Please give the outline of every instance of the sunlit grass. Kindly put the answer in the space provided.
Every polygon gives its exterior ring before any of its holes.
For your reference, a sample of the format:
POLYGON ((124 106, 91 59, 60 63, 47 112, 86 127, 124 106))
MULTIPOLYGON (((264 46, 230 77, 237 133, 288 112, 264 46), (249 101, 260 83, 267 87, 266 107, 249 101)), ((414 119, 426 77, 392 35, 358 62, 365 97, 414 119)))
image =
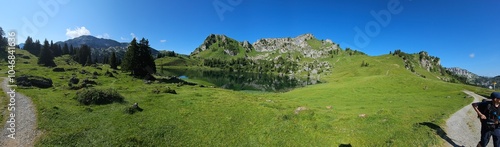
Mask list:
MULTIPOLYGON (((42 89, 20 89, 19 91, 32 98, 37 109, 38 127, 44 134, 36 146, 337 146, 341 144, 349 144, 356 146, 429 146, 438 145, 442 142, 432 129, 419 123, 427 122, 442 125, 447 117, 471 101, 460 91, 467 89, 479 91, 483 90, 471 87, 443 82, 432 78, 423 78, 412 73, 405 69, 401 59, 390 55, 376 57, 340 55, 334 58, 320 59, 332 63, 334 67, 330 74, 321 76, 323 83, 300 88, 284 93, 261 93, 239 92, 225 89, 194 86, 183 86, 179 87, 175 84, 145 84, 141 79, 134 79, 118 70, 115 78, 103 76, 106 71, 114 71, 106 65, 100 66, 102 70, 91 67, 82 67, 78 65, 68 65, 59 58, 55 62, 64 69, 78 68, 74 71, 54 72, 50 69, 32 64, 19 64, 19 74, 27 74, 48 77, 54 81, 54 88, 42 89), (113 88, 126 98, 124 103, 84 106, 73 99, 76 91, 67 89, 69 78, 74 72, 80 80, 91 76, 78 73, 81 69, 102 74, 96 80, 99 88, 113 88), (125 113, 125 109, 136 102, 144 110, 131 115, 125 113), (153 93, 152 89, 170 87, 179 94, 153 93), (362 61, 370 63, 369 67, 360 67, 362 61), (295 113, 297 107, 305 107, 305 110, 295 113)), ((19 60, 36 64, 36 58, 19 60)))

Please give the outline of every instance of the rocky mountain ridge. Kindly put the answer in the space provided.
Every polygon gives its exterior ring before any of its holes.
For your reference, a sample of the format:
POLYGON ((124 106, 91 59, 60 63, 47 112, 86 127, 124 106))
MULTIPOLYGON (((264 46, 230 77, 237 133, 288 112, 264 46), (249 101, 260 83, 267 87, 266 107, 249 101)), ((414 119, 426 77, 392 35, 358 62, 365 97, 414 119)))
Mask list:
MULTIPOLYGON (((234 56, 241 54, 249 53, 254 52, 260 53, 258 56, 250 57, 256 59, 265 59, 269 57, 274 53, 278 54, 291 53, 297 54, 301 54, 305 57, 312 58, 317 58, 328 54, 333 50, 339 49, 339 46, 329 39, 325 40, 319 40, 315 38, 312 34, 306 34, 300 35, 294 38, 289 37, 285 38, 262 38, 251 44, 250 42, 246 41, 240 42, 226 36, 222 35, 210 34, 201 45, 192 52, 191 56, 197 57, 201 57, 200 54, 201 53, 208 50, 212 50, 212 52, 218 52, 217 49, 222 49, 222 51, 218 51, 225 55, 234 56)), ((210 58, 218 58, 216 57, 207 57, 210 58)), ((248 57, 249 55, 244 56, 248 57)))
POLYGON ((457 67, 454 67, 450 68, 446 68, 448 71, 452 73, 456 76, 461 77, 464 83, 480 86, 490 88, 488 87, 493 86, 493 82, 495 82, 500 83, 500 75, 495 77, 492 77, 480 76, 476 74, 465 69, 464 69, 457 67))

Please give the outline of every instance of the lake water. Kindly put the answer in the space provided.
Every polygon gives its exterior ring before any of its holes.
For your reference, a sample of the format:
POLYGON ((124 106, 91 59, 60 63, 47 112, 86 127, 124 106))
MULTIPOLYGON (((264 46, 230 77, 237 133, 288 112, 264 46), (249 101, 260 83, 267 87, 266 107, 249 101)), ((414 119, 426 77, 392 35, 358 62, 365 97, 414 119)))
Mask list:
POLYGON ((241 72, 232 72, 212 70, 202 70, 180 69, 165 69, 159 73, 166 76, 176 76, 182 79, 189 79, 197 81, 202 81, 210 83, 218 87, 239 91, 253 91, 276 92, 283 92, 291 90, 295 88, 302 87, 308 85, 319 83, 319 81, 305 78, 301 79, 288 76, 282 76, 270 74, 249 73, 241 72))

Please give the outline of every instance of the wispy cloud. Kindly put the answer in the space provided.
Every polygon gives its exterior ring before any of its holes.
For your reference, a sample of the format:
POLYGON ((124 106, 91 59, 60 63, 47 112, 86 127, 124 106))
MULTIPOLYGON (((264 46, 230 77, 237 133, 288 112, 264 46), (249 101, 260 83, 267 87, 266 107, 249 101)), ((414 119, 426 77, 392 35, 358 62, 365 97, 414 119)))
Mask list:
POLYGON ((130 33, 131 37, 137 39, 135 34, 134 33, 130 33))
POLYGON ((104 35, 98 35, 95 37, 100 38, 109 39, 110 37, 111 36, 107 33, 102 34, 104 35))
POLYGON ((471 58, 475 58, 475 54, 473 53, 472 53, 468 56, 471 58))
POLYGON ((161 43, 164 43, 168 40, 160 40, 161 43))
POLYGON ((72 39, 83 35, 91 35, 90 31, 88 30, 84 27, 76 27, 76 28, 72 30, 73 29, 66 29, 66 35, 67 37, 72 39))
POLYGON ((129 40, 127 38, 121 37, 119 38, 122 40, 129 40))

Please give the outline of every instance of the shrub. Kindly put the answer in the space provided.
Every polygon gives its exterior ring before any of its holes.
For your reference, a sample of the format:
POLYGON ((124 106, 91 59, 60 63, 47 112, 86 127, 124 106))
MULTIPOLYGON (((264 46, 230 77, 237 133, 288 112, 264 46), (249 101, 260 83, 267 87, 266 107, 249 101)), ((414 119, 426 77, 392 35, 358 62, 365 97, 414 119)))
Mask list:
POLYGON ((107 72, 103 75, 110 77, 115 77, 112 72, 106 71, 107 72))
POLYGON ((88 105, 94 104, 97 105, 109 104, 115 102, 122 102, 124 101, 124 97, 118 93, 115 89, 95 89, 91 88, 93 89, 85 89, 76 93, 75 99, 81 103, 81 104, 88 105))

